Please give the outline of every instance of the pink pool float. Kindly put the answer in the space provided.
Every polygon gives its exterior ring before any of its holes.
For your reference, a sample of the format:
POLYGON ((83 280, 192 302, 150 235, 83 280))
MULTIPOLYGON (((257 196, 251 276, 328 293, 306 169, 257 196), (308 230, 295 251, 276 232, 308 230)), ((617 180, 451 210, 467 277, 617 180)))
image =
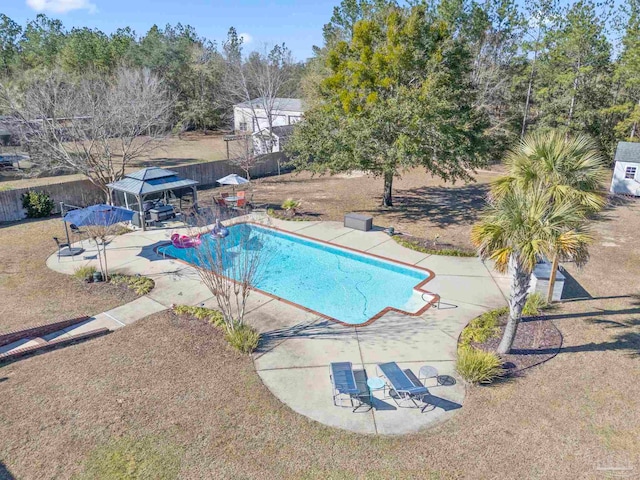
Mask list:
POLYGON ((170 236, 172 244, 174 247, 183 249, 188 248, 193 248, 199 246, 202 242, 202 241, 199 235, 195 237, 191 237, 186 235, 182 235, 175 233, 170 236))

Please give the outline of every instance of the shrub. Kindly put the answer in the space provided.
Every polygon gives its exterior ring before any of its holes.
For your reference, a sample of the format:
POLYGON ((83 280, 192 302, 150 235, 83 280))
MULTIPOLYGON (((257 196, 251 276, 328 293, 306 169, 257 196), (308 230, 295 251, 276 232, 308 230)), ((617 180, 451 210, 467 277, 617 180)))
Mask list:
POLYGON ((242 325, 236 326, 234 330, 225 332, 225 338, 231 346, 242 353, 252 353, 258 346, 260 338, 260 334, 253 328, 247 325, 243 324, 242 325))
MULTIPOLYGON (((234 331, 225 330, 225 338, 230 345, 237 350, 243 353, 251 353, 257 348, 260 338, 260 334, 253 328, 245 324, 235 325, 234 331)), ((222 327, 224 324, 224 319, 222 313, 216 310, 198 306, 176 305, 172 310, 177 314, 190 315, 200 320, 206 321, 217 327, 222 327)))
POLYGON ((448 248, 446 249, 428 248, 411 241, 401 238, 398 234, 391 237, 400 245, 405 247, 422 253, 447 256, 462 257, 475 257, 477 256, 475 252, 457 249, 448 248))
POLYGON ((224 321, 221 312, 216 310, 198 306, 178 305, 173 307, 173 309, 176 314, 182 314, 191 315, 200 320, 206 321, 217 327, 223 326, 224 321))
POLYGON ((50 216, 55 206, 48 194, 44 192, 32 191, 22 194, 22 207, 26 210, 28 218, 41 218, 50 216))
POLYGON ((267 214, 272 217, 277 219, 291 221, 305 221, 309 220, 306 217, 302 216, 291 216, 287 214, 279 213, 281 211, 277 211, 272 208, 268 208, 270 209, 267 209, 267 214))
POLYGON ((507 307, 502 308, 493 310, 485 313, 470 322, 461 334, 460 341, 461 345, 468 345, 472 343, 482 343, 493 337, 498 337, 500 330, 498 323, 501 316, 509 312, 507 307))
POLYGON ((81 281, 85 281, 93 276, 93 273, 97 271, 95 267, 93 266, 83 266, 75 269, 74 272, 73 277, 81 281))
POLYGON ((155 282, 151 279, 147 277, 138 275, 134 276, 130 276, 121 274, 112 274, 110 277, 110 282, 117 285, 122 284, 126 285, 129 289, 133 290, 138 295, 145 295, 151 291, 155 287, 155 282))
POLYGON ((535 316, 540 314, 542 310, 543 310, 549 306, 546 301, 542 295, 538 293, 531 293, 528 297, 522 312, 523 315, 528 316, 535 316))
POLYGON ((466 381, 472 384, 484 383, 490 383, 495 379, 504 375, 503 362, 495 353, 486 351, 468 346, 463 346, 458 349, 456 365, 456 370, 462 377, 466 381))
POLYGON ((296 212, 296 211, 300 206, 301 202, 295 200, 291 198, 288 198, 282 203, 281 208, 287 212, 290 216, 295 216, 296 212))

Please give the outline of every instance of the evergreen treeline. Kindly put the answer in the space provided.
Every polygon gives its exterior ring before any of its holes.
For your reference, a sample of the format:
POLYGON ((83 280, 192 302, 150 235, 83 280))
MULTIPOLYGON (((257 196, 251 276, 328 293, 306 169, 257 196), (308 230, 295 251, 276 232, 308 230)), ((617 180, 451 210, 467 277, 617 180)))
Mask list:
MULTIPOLYGON (((472 105, 488 117, 488 132, 497 154, 527 131, 562 128, 591 135, 610 157, 618 140, 638 141, 640 114, 640 0, 622 0, 619 4, 589 0, 560 3, 555 0, 433 0, 426 2, 424 20, 453 34, 465 47, 470 63, 469 73, 475 100, 472 105)), ((80 28, 66 29, 60 21, 40 15, 23 27, 0 13, 0 81, 9 82, 18 88, 43 72, 54 68, 76 76, 111 74, 121 65, 149 68, 163 79, 176 97, 174 120, 183 128, 214 129, 229 127, 230 104, 236 103, 225 91, 227 61, 224 47, 202 37, 190 26, 152 27, 145 35, 137 36, 128 26, 108 35, 96 29, 80 28)), ((388 0, 344 0, 334 11, 332 18, 324 28, 324 46, 315 47, 313 59, 295 65, 295 77, 280 96, 305 96, 311 105, 322 98, 319 88, 330 73, 328 53, 341 41, 351 42, 354 27, 360 19, 384 22, 390 5, 399 6, 388 0)), ((253 54, 244 52, 245 61, 250 62, 253 54)))
MULTIPOLYGON (((228 38, 220 50, 215 42, 199 36, 193 27, 179 24, 174 26, 168 25, 163 29, 155 25, 140 38, 129 27, 121 28, 108 35, 96 29, 82 28, 66 29, 60 20, 52 19, 41 13, 24 27, 19 25, 4 14, 0 14, 0 80, 20 88, 47 72, 56 69, 74 77, 112 75, 121 67, 147 68, 163 79, 175 98, 175 123, 182 129, 218 129, 230 127, 231 104, 242 100, 230 95, 224 84, 229 63, 225 57, 225 45, 230 42, 238 44, 238 37, 234 29, 230 29, 228 38)), ((252 52, 245 56, 247 62, 265 61, 265 56, 258 52, 252 52)), ((296 96, 298 81, 291 82, 283 95, 296 96)), ((294 63, 291 67, 299 79, 303 65, 294 63)))

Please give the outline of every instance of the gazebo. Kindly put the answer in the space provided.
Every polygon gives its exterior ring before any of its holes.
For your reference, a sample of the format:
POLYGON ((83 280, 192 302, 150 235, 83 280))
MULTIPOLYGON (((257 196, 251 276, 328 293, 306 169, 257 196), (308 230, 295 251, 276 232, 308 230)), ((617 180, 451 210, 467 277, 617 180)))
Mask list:
MULTIPOLYGON (((163 199, 167 205, 171 196, 180 199, 180 204, 184 195, 192 195, 194 208, 197 206, 197 191, 196 186, 198 182, 194 180, 181 178, 176 172, 158 167, 149 167, 126 175, 121 180, 108 184, 111 202, 115 205, 123 206, 128 209, 143 213, 144 209, 143 204, 147 201, 163 199)), ((141 226, 145 230, 145 222, 141 220, 141 226)))

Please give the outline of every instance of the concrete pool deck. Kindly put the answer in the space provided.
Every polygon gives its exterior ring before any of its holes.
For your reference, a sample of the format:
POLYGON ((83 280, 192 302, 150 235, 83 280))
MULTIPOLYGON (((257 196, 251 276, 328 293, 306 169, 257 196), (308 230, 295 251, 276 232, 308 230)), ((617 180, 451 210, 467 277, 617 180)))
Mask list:
MULTIPOLYGON (((379 434, 403 434, 413 432, 450 418, 464 403, 465 389, 454 368, 458 334, 468 322, 487 310, 505 305, 510 279, 497 273, 478 259, 428 255, 402 247, 382 231, 362 232, 343 227, 339 222, 288 222, 268 218, 267 225, 313 238, 432 270, 436 275, 424 288, 441 296, 441 302, 417 317, 390 311, 367 326, 344 326, 275 298, 256 292, 250 295, 245 320, 262 333, 262 343, 253 356, 256 371, 271 392, 296 412, 327 425, 360 433, 379 434), (362 408, 357 413, 332 405, 329 363, 351 360, 358 375, 376 376, 376 364, 395 360, 403 369, 411 369, 417 376, 420 366, 431 365, 450 381, 445 385, 438 385, 433 379, 427 382, 434 408, 421 413, 418 409, 398 408, 391 398, 384 399, 375 391, 372 409, 362 408)), ((95 316, 95 321, 116 320, 109 323, 115 329, 176 304, 204 305, 216 309, 215 299, 201 283, 195 269, 181 262, 159 256, 153 249, 167 241, 176 230, 139 231, 116 237, 107 245, 110 272, 144 275, 154 279, 156 286, 149 294, 130 303, 95 316)), ((95 250, 84 241, 86 252, 75 259, 50 256, 46 264, 54 270, 69 274, 82 265, 97 265, 95 250)), ((246 220, 265 221, 264 215, 248 215, 246 220)))

